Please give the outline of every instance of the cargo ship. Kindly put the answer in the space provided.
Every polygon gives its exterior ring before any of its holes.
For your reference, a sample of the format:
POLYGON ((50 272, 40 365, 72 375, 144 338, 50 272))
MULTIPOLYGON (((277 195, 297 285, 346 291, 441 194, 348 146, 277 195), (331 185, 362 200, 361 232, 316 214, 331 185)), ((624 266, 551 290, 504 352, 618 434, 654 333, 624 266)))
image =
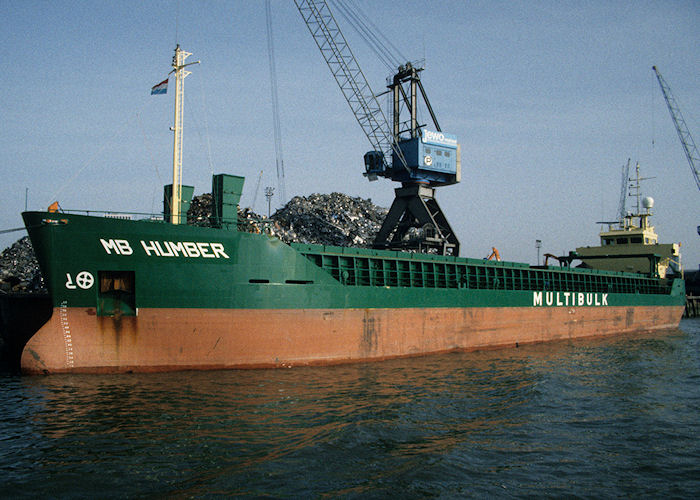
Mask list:
POLYGON ((396 251, 284 243, 273 236, 238 231, 235 224, 206 228, 147 220, 127 220, 53 212, 27 212, 23 215, 51 296, 54 315, 26 344, 20 361, 24 373, 160 371, 164 370, 278 367, 363 361, 452 351, 514 346, 535 342, 677 327, 686 302, 683 279, 557 266, 542 266, 396 251))
MULTIPOLYGON (((243 231, 239 229, 237 208, 245 179, 236 175, 218 174, 212 178, 213 217, 209 228, 187 224, 184 215, 193 190, 178 181, 181 121, 177 100, 182 92, 177 88, 173 182, 164 189, 164 217, 127 218, 62 212, 55 207, 22 214, 48 289, 53 311, 49 320, 28 340, 21 354, 21 370, 27 374, 150 372, 155 371, 285 367, 371 361, 464 350, 512 347, 530 343, 672 328, 678 326, 685 304, 685 282, 678 277, 660 277, 651 266, 646 274, 572 267, 576 254, 560 258, 557 267, 459 257, 458 242, 445 220, 440 219, 430 184, 412 181, 413 170, 387 171, 377 150, 365 155, 368 176, 400 175, 402 184, 388 217, 401 226, 410 210, 416 218, 399 242, 391 230, 372 248, 337 247, 296 243, 288 244, 269 234, 243 231), (434 226, 420 221, 421 213, 434 222, 434 226)), ((459 180, 458 145, 445 133, 415 134, 400 146, 408 158, 412 147, 421 148, 415 156, 435 184, 459 180), (430 155, 453 162, 441 164, 430 155)), ((173 64, 178 85, 186 64, 178 46, 173 64)), ((399 68, 415 84, 415 68, 399 68)))

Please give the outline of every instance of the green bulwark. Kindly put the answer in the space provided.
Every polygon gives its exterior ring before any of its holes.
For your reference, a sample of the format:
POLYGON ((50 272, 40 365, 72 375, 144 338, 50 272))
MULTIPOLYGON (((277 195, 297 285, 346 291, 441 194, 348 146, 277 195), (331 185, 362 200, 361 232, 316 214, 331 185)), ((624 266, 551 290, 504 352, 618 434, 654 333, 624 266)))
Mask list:
MULTIPOLYGON (((189 210, 194 190, 193 186, 182 185, 181 188, 180 213, 180 223, 186 223, 188 210, 189 210)), ((171 206, 173 187, 172 183, 164 186, 164 203, 163 207, 164 218, 165 222, 171 222, 171 206)))
POLYGON ((245 178, 240 176, 225 174, 215 174, 212 179, 213 213, 213 226, 215 227, 236 230, 237 226, 237 208, 241 196, 245 178))
POLYGON ((505 262, 499 262, 415 253, 407 253, 339 247, 332 247, 292 243, 292 247, 317 266, 323 269, 343 285, 378 287, 443 288, 481 290, 590 292, 657 295, 667 295, 671 293, 672 281, 658 279, 646 276, 585 269, 575 269, 550 266, 537 268, 525 264, 505 262))

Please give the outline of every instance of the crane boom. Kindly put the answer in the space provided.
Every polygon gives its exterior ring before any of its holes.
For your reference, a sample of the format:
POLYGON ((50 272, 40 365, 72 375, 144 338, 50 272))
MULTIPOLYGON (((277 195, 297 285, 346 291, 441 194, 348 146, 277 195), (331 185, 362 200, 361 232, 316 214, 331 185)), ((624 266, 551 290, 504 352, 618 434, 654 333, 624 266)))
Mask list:
POLYGON ((394 139, 389 130, 388 123, 380 105, 338 25, 325 0, 295 0, 296 5, 317 45, 359 124, 374 149, 384 153, 384 163, 391 161, 393 151, 399 149, 394 146, 394 139))
POLYGON ((661 75, 656 66, 651 67, 655 73, 663 94, 687 159, 696 182, 698 189, 700 189, 700 175, 698 171, 700 164, 700 155, 680 110, 680 108, 672 93, 668 85, 661 75))

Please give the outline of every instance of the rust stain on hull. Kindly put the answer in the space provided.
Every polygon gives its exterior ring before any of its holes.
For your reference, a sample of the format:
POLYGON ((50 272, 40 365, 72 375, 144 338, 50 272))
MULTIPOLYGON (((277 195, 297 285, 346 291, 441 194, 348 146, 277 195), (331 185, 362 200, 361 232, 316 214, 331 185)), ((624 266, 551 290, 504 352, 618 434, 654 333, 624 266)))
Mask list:
POLYGON ((117 322, 95 316, 94 310, 87 308, 67 308, 70 321, 72 358, 66 356, 65 340, 59 314, 55 314, 29 341, 22 355, 21 364, 23 373, 79 373, 148 372, 193 369, 262 368, 285 366, 334 364, 394 358, 463 350, 498 348, 540 342, 674 328, 678 326, 684 307, 639 306, 595 308, 457 308, 292 310, 140 309, 138 317, 123 317, 117 322))

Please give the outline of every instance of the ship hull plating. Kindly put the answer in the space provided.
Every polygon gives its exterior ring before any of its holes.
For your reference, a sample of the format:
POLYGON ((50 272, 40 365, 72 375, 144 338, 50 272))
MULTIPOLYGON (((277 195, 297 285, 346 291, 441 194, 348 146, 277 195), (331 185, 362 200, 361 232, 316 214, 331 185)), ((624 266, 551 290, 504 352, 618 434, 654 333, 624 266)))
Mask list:
POLYGON ((214 309, 140 309, 138 316, 98 317, 92 308, 55 308, 53 316, 26 345, 21 360, 22 372, 31 374, 52 373, 97 373, 144 372, 195 369, 268 368, 360 362, 447 352, 510 347, 532 343, 665 329, 678 327, 683 307, 628 306, 630 307, 480 308, 343 309, 307 309, 295 310, 273 309, 230 310, 214 309))

